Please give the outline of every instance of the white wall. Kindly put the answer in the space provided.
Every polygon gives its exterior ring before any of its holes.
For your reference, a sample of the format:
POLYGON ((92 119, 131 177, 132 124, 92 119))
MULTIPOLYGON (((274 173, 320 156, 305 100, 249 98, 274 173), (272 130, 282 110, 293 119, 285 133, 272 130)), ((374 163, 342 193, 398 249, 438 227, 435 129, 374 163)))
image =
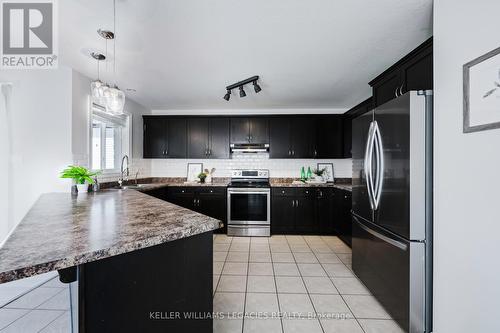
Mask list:
POLYGON ((5 232, 11 230, 23 217, 37 199, 41 193, 57 191, 68 191, 68 185, 66 181, 59 179, 59 172, 72 161, 71 144, 71 70, 67 68, 61 68, 57 70, 7 71, 0 72, 0 82, 12 82, 9 125, 11 133, 11 156, 1 156, 10 159, 9 192, 9 214, 6 228, 1 228, 0 243, 6 236, 5 232))
POLYGON ((500 216, 499 212, 500 196, 500 129, 467 134, 462 134, 462 65, 475 58, 500 46, 499 22, 500 0, 461 1, 451 0, 434 1, 435 144, 435 215, 434 228, 435 232, 434 295, 434 332, 443 333, 500 332, 500 322, 497 311, 500 307, 500 216))
POLYGON ((230 177, 230 169, 242 169, 246 168, 255 169, 270 169, 270 177, 291 177, 300 178, 300 170, 303 166, 307 170, 308 165, 312 169, 317 167, 317 163, 333 163, 335 176, 337 178, 352 178, 352 159, 346 159, 325 160, 303 159, 269 159, 269 154, 235 154, 232 159, 222 160, 198 159, 177 159, 151 160, 151 175, 157 177, 186 177, 187 173, 187 163, 203 163, 204 168, 216 168, 215 177, 230 177))

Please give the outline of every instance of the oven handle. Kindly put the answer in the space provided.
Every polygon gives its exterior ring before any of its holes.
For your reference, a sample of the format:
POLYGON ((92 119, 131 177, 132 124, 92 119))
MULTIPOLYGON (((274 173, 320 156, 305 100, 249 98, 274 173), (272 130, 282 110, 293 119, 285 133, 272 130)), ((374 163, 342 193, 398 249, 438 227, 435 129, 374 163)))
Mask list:
POLYGON ((228 194, 234 193, 243 194, 270 194, 270 189, 257 189, 239 188, 232 188, 227 190, 228 194))

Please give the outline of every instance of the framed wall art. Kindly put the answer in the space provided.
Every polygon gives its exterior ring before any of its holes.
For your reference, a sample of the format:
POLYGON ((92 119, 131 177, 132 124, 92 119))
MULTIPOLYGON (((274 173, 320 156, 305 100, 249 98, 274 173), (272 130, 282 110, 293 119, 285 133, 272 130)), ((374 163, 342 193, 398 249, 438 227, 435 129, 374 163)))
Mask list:
POLYGON ((500 47, 469 62, 463 66, 463 96, 464 100, 463 121, 463 132, 466 133, 500 128, 500 47))

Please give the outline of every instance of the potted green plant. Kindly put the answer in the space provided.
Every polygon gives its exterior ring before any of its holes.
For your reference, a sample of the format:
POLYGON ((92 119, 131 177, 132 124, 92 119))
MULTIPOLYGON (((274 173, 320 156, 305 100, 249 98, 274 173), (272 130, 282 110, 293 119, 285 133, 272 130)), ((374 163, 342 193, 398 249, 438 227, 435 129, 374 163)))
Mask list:
POLYGON ((207 177, 207 173, 203 172, 202 171, 199 175, 198 173, 198 177, 200 181, 200 183, 205 183, 206 177, 207 177))
POLYGON ((73 166, 69 166, 61 172, 60 178, 67 179, 73 179, 77 188, 77 192, 84 193, 88 191, 88 185, 94 183, 93 177, 97 176, 101 172, 90 172, 87 168, 79 166, 73 166))
POLYGON ((326 168, 320 169, 317 168, 312 171, 312 172, 314 175, 315 182, 316 181, 324 181, 325 171, 326 173, 326 168))

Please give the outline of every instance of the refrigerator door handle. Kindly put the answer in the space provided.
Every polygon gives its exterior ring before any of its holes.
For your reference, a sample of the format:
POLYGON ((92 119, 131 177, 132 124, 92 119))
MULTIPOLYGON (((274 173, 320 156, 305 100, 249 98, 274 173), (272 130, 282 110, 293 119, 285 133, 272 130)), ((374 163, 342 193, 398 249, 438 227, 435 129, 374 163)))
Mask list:
POLYGON ((375 122, 371 122, 369 130, 366 144, 364 164, 364 170, 367 184, 368 194, 369 199, 371 208, 373 210, 375 209, 374 194, 373 173, 373 167, 372 163, 373 159, 374 141, 374 130, 375 122))
POLYGON ((384 172, 385 165, 384 164, 384 157, 382 137, 380 131, 377 121, 374 121, 374 138, 375 152, 377 167, 377 174, 375 180, 375 184, 373 189, 374 193, 374 208, 376 211, 379 207, 381 197, 383 188, 384 172))
POLYGON ((407 251, 408 247, 406 244, 399 241, 395 240, 380 233, 366 226, 355 217, 354 218, 357 222, 359 226, 360 227, 375 237, 379 239, 404 251, 407 251))

